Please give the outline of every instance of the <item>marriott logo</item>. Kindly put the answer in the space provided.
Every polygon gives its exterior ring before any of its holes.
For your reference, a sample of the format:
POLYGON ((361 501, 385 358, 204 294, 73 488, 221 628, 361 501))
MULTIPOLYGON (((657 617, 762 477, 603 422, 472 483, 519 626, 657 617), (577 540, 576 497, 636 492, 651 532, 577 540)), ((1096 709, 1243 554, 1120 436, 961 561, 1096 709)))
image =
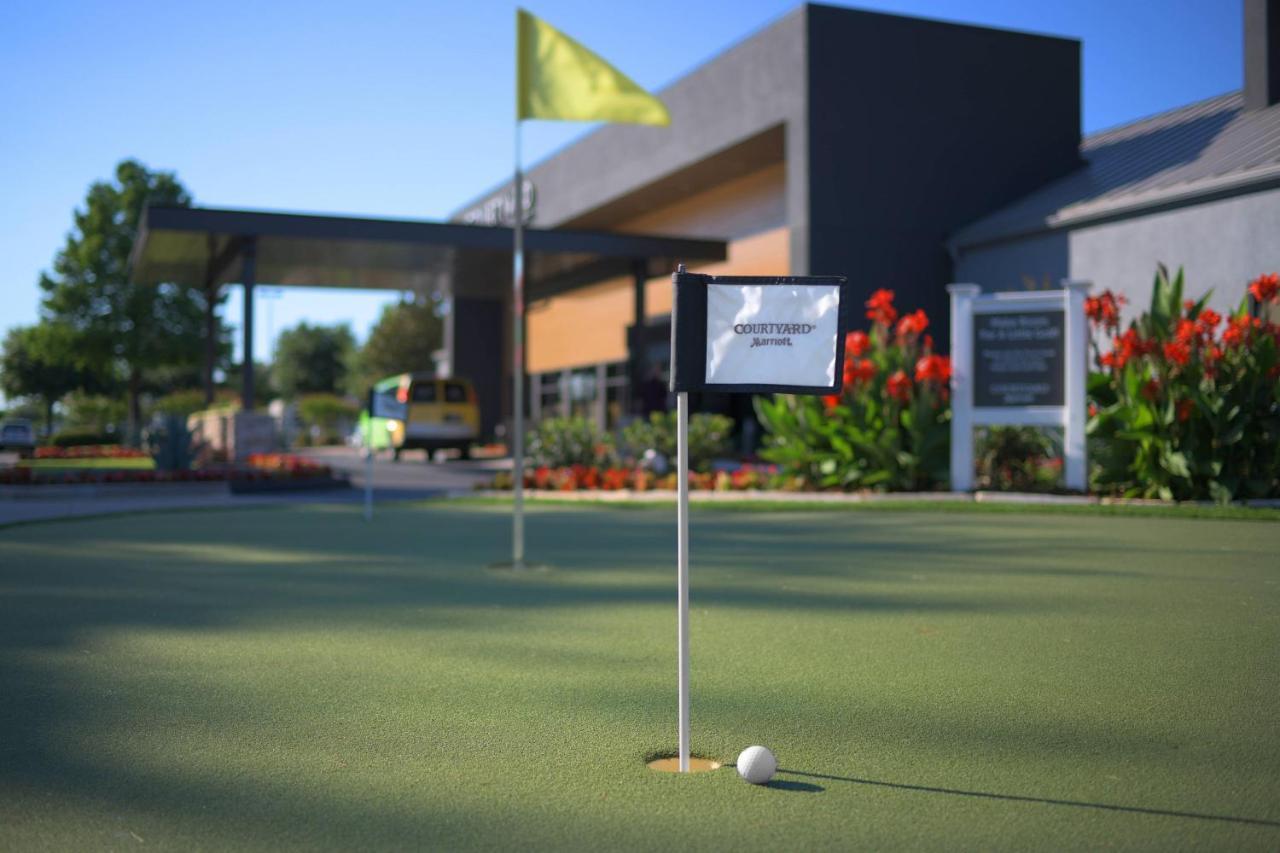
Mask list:
POLYGON ((747 323, 734 325, 733 330, 737 335, 752 336, 751 348, 766 346, 793 346, 791 336, 810 334, 815 328, 812 324, 804 323, 747 323))

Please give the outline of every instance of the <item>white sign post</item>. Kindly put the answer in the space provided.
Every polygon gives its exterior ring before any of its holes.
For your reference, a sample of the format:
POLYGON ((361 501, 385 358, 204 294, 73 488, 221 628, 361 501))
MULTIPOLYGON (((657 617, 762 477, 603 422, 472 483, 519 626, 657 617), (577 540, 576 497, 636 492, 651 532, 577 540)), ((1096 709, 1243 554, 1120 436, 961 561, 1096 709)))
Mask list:
POLYGON ((678 652, 678 771, 690 770, 689 665, 689 471, 688 444, 689 392, 823 394, 838 394, 841 389, 845 339, 851 311, 848 283, 843 277, 717 277, 687 273, 682 264, 673 278, 675 300, 672 314, 671 387, 677 398, 677 452, 678 502, 677 518, 678 652))
POLYGON ((974 284, 949 284, 951 299, 952 373, 951 482, 953 492, 972 491, 974 475, 973 428, 992 425, 1061 426, 1064 433, 1064 485, 1077 492, 1087 490, 1085 435, 1087 416, 1086 388, 1088 328, 1083 306, 1089 283, 1066 281, 1062 290, 981 294, 981 288, 974 284))

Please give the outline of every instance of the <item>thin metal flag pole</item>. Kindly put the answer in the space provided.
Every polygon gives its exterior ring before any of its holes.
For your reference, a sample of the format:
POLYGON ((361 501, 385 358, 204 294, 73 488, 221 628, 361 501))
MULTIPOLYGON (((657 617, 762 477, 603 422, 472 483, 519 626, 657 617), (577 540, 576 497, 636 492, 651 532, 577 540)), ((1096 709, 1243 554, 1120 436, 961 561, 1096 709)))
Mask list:
POLYGON ((366 521, 371 521, 373 513, 373 482, 374 474, 373 423, 373 412, 371 407, 366 423, 365 438, 365 457, 366 461, 364 507, 364 517, 366 521))
POLYGON ((678 646, 679 668, 678 683, 679 705, 679 772, 689 772, 690 752, 690 723, 689 692, 690 670, 689 611, 689 474, 688 443, 688 393, 682 391, 677 394, 678 557, 678 646))
POLYGON ((521 163, 521 120, 516 121, 515 136, 513 287, 512 291, 513 309, 512 317, 513 327, 513 415, 512 458, 513 498, 512 569, 523 568, 524 558, 523 480, 524 466, 524 268, 523 178, 521 163))

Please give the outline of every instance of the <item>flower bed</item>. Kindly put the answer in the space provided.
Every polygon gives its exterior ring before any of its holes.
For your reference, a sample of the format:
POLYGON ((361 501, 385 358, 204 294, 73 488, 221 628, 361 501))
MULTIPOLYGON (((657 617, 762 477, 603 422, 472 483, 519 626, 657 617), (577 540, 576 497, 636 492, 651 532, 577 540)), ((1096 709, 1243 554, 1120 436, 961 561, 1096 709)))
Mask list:
MULTIPOLYGON (((1280 497, 1280 327, 1254 314, 1247 298, 1226 318, 1208 307, 1209 294, 1198 300, 1183 300, 1183 272, 1171 277, 1163 268, 1157 274, 1150 308, 1121 331, 1118 311, 1124 300, 1108 291, 1087 301, 1086 309, 1095 330, 1108 338, 1109 348, 1095 345, 1097 372, 1090 375, 1090 451, 1095 489, 1117 495, 1171 500, 1208 499, 1224 502, 1240 498, 1280 497)), ((1251 281, 1247 290, 1260 310, 1273 308, 1280 300, 1280 275, 1273 273, 1251 281)))
POLYGON ((821 398, 785 395, 756 398, 756 411, 766 432, 763 458, 778 464, 782 472, 812 490, 850 490, 925 491, 943 487, 949 476, 949 383, 952 369, 948 358, 934 353, 927 314, 921 309, 900 316, 891 290, 879 289, 864 303, 871 330, 849 332, 846 342, 842 393, 821 398))
MULTIPOLYGON (((525 472, 524 488, 541 491, 650 491, 675 490, 679 484, 677 473, 657 474, 642 468, 574 465, 556 468, 541 466, 525 472)), ((707 473, 689 472, 689 488, 696 490, 741 491, 764 489, 784 489, 788 487, 785 477, 779 474, 775 466, 744 465, 733 471, 720 471, 707 473)), ((507 471, 481 487, 506 490, 512 488, 512 477, 507 471)))
POLYGON ((300 455, 287 453, 260 453, 248 455, 245 463, 253 469, 297 477, 329 476, 332 472, 330 467, 300 455))
MULTIPOLYGON (((68 465, 55 468, 21 467, 0 470, 0 485, 58 485, 132 483, 260 482, 331 479, 334 475, 331 468, 296 454, 254 454, 248 457, 244 466, 234 467, 228 466, 181 470, 105 469, 98 467, 73 468, 68 465)), ((150 459, 142 454, 115 457, 124 460, 150 459)), ((87 456, 84 461, 99 461, 87 456)))
POLYGON ((37 447, 34 454, 34 459, 56 459, 63 460, 96 459, 126 459, 149 458, 147 453, 141 450, 116 444, 109 445, 92 445, 61 447, 57 446, 37 447))

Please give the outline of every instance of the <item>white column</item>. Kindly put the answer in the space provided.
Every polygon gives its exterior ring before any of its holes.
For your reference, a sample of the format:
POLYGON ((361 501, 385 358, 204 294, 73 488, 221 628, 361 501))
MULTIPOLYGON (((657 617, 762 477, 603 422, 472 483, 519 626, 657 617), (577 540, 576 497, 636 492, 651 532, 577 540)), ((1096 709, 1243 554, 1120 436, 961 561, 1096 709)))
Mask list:
POLYGON ((977 284, 951 284, 946 287, 951 296, 951 310, 950 314, 952 379, 951 384, 951 489, 955 492, 967 492, 973 489, 974 458, 973 453, 973 301, 982 290, 977 284))
POLYGON ((1088 354, 1088 323, 1084 311, 1084 302, 1091 283, 1082 281, 1064 281, 1066 387, 1063 425, 1064 429, 1064 485, 1071 490, 1086 492, 1088 484, 1086 442, 1088 354))

